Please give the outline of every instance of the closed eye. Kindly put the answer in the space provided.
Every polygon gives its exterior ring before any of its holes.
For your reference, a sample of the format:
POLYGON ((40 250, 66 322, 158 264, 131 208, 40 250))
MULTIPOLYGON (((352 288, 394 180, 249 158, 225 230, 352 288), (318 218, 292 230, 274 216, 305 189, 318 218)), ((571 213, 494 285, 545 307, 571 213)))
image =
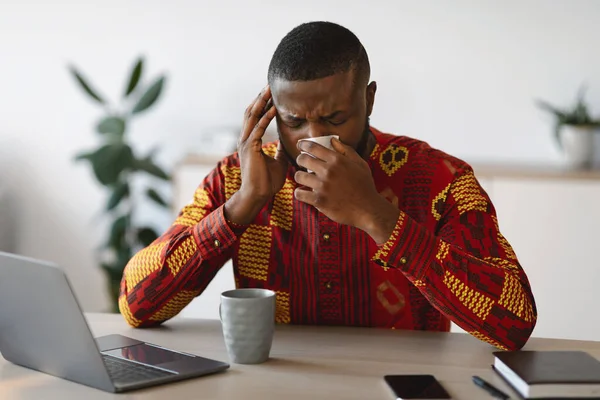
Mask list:
POLYGON ((282 120, 286 126, 292 129, 294 129, 298 128, 303 125, 305 121, 304 119, 290 115, 283 118, 282 119, 282 120))
POLYGON ((338 110, 322 118, 325 120, 330 124, 334 126, 339 126, 343 124, 347 121, 348 118, 346 117, 344 112, 340 110, 338 110))
POLYGON ((301 127, 303 123, 303 121, 293 121, 289 122, 285 122, 285 125, 292 129, 296 129, 301 127))

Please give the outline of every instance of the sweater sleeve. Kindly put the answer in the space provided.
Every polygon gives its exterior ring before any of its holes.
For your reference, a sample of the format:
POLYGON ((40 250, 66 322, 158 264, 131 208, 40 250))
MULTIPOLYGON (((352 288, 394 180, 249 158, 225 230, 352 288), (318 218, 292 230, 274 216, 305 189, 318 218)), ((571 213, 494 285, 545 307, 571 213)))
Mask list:
POLYGON ((379 247, 373 258, 377 264, 400 270, 441 313, 473 336, 504 350, 518 350, 527 342, 534 328, 537 316, 535 301, 527 277, 510 245, 500 232, 495 210, 487 194, 480 186, 472 171, 468 169, 455 178, 433 201, 432 212, 438 223, 434 232, 417 222, 402 211, 388 241, 379 247))
POLYGON ((230 225, 225 218, 223 210, 225 201, 239 188, 240 182, 239 167, 225 163, 220 164, 207 176, 196 190, 193 201, 182 209, 171 227, 151 244, 134 255, 125 268, 121 284, 119 303, 119 309, 128 324, 134 327, 144 327, 157 325, 175 316, 188 304, 203 291, 226 261, 231 258, 233 247, 244 230, 243 227, 230 225))

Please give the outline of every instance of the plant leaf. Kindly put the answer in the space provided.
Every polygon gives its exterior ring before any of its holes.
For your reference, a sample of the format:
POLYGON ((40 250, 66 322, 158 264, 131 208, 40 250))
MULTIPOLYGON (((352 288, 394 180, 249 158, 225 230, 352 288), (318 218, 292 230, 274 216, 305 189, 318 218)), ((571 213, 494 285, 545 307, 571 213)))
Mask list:
POLYGON ((105 102, 91 87, 86 81, 80 73, 78 72, 74 66, 70 66, 69 69, 71 73, 75 78, 84 91, 91 97, 98 102, 102 104, 106 103, 105 102))
POLYGON ((168 207, 168 205, 166 201, 161 197, 161 195, 152 188, 148 188, 147 192, 146 193, 149 198, 159 205, 163 206, 164 207, 168 207))
POLYGON ((139 58, 137 62, 131 72, 128 84, 125 93, 125 97, 129 96, 135 89, 140 80, 143 70, 143 59, 139 58))
POLYGON ((105 145, 89 156, 95 174, 98 181, 104 185, 113 185, 117 183, 120 173, 127 169, 133 168, 134 158, 132 150, 128 145, 121 143, 114 143, 105 145))
POLYGON ((153 105, 159 97, 162 91, 165 79, 164 77, 161 77, 151 85, 142 96, 138 101, 132 111, 133 114, 141 112, 147 109, 153 105))
POLYGON ((134 169, 137 171, 143 171, 149 173, 149 174, 166 181, 170 180, 170 176, 161 168, 154 163, 150 157, 145 157, 147 158, 136 160, 134 162, 134 169))
POLYGON ((586 84, 582 84, 578 90, 576 99, 578 104, 580 104, 584 102, 584 100, 585 94, 587 90, 587 86, 586 84))
POLYGON ((547 111, 554 115, 556 117, 560 119, 564 119, 566 116, 566 112, 557 108, 546 102, 541 100, 537 100, 536 103, 538 107, 547 111))
POLYGON ((561 148, 562 151, 563 147, 560 135, 562 126, 563 126, 563 123, 559 121, 556 121, 554 128, 554 135, 559 148, 560 150, 561 148))
POLYGON ((93 153, 87 152, 80 152, 82 153, 78 153, 75 157, 75 161, 88 160, 92 159, 93 153))
POLYGON ((157 232, 153 229, 149 227, 144 227, 138 230, 138 239, 141 244, 145 247, 146 247, 153 243, 159 236, 157 232))
POLYGON ((123 118, 114 116, 110 116, 105 118, 98 123, 97 128, 97 132, 104 134, 113 134, 118 136, 122 136, 124 134, 126 126, 126 122, 123 118))
POLYGON ((114 261, 107 263, 102 263, 101 267, 108 277, 109 285, 111 289, 111 295, 115 296, 113 300, 117 301, 120 283, 122 279, 124 269, 131 258, 132 252, 131 248, 127 246, 124 246, 116 252, 114 261))
POLYGON ((129 186, 127 182, 121 182, 115 187, 111 195, 107 204, 107 210, 109 211, 113 209, 120 203, 122 199, 128 196, 130 192, 129 190, 129 186))
POLYGON ((122 270, 123 270, 131 258, 132 256, 132 249, 130 246, 126 244, 119 249, 117 253, 116 264, 122 270))
POLYGON ((552 113, 555 117, 555 121, 553 133, 558 144, 559 148, 563 149, 563 145, 561 139, 561 131, 563 127, 567 125, 574 126, 586 126, 591 127, 596 126, 600 121, 596 121, 589 113, 588 106, 584 100, 586 89, 586 85, 581 85, 577 93, 575 105, 568 109, 562 110, 556 108, 546 102, 540 100, 536 101, 539 107, 552 113))
POLYGON ((118 218, 114 220, 110 230, 110 234, 108 242, 108 246, 112 248, 118 253, 126 246, 125 241, 125 237, 127 229, 129 222, 129 215, 123 215, 118 218))
POLYGON ((120 293, 120 286, 123 274, 124 266, 121 270, 120 266, 111 264, 106 264, 102 263, 101 266, 107 276, 107 280, 108 292, 110 299, 111 305, 110 312, 118 314, 120 312, 119 307, 118 300, 120 293))
POLYGON ((124 267, 122 269, 121 266, 116 262, 113 264, 109 264, 103 263, 102 262, 101 267, 105 272, 109 278, 112 282, 116 281, 120 281, 122 278, 124 267))

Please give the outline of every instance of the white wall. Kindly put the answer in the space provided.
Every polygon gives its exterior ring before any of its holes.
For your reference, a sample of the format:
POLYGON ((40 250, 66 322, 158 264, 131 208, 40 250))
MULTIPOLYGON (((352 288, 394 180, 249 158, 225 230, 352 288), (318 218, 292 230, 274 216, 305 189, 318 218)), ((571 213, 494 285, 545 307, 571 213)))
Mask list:
POLYGON ((104 93, 116 99, 122 90, 125 74, 134 58, 141 53, 146 54, 151 75, 165 70, 170 76, 161 105, 136 123, 131 134, 141 150, 160 143, 164 165, 171 166, 187 151, 203 151, 203 135, 213 126, 238 124, 245 106, 264 85, 269 58, 281 37, 297 23, 318 19, 341 22, 357 33, 367 48, 379 89, 372 123, 383 130, 416 136, 467 160, 488 160, 557 163, 561 158, 552 140, 547 118, 532 105, 536 96, 560 103, 569 103, 582 80, 590 85, 589 98, 600 112, 600 53, 596 42, 600 34, 600 1, 497 1, 493 0, 415 1, 279 1, 160 1, 106 0, 66 1, 0 0, 0 180, 9 187, 15 202, 17 252, 54 261, 66 267, 86 310, 101 310, 107 303, 91 250, 104 238, 104 226, 93 219, 104 203, 104 193, 93 180, 87 167, 72 164, 73 154, 97 143, 91 128, 100 111, 82 95, 65 70, 68 62, 76 63, 104 93))

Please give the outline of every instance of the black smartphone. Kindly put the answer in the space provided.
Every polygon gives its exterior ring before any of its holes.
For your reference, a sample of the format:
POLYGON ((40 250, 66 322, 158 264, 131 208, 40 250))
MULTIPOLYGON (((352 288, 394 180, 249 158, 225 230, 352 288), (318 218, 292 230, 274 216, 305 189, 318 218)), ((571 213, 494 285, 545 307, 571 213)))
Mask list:
POLYGON ((386 382, 398 400, 421 399, 426 399, 430 400, 437 399, 452 399, 448 393, 436 378, 432 375, 386 375, 384 378, 386 382))

